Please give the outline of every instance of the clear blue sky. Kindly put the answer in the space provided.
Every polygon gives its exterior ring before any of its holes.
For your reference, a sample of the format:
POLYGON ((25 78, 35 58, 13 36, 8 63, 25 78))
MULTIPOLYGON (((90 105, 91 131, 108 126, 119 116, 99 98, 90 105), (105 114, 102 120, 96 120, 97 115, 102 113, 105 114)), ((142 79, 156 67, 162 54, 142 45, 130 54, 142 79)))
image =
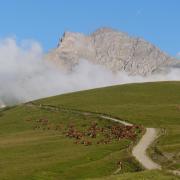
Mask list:
POLYGON ((121 31, 128 32, 129 34, 139 36, 153 43, 170 54, 175 56, 180 50, 180 0, 101 0, 0 0, 0 38, 12 36, 16 36, 18 41, 25 39, 34 39, 40 42, 45 51, 56 46, 58 40, 62 35, 64 31, 74 31, 78 32, 89 33, 102 26, 114 28, 121 31))

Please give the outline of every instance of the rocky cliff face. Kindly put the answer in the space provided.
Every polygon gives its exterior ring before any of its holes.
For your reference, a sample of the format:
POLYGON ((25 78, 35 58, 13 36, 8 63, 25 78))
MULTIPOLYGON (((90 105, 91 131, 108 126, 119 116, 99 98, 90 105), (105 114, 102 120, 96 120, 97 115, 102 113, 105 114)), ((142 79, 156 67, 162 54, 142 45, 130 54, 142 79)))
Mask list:
POLYGON ((147 75, 161 71, 166 71, 170 67, 179 64, 177 60, 169 56, 156 47, 150 43, 140 38, 131 37, 125 33, 119 32, 118 31, 106 28, 102 28, 91 34, 87 36, 82 34, 78 33, 65 32, 56 49, 53 49, 47 56, 48 59, 55 62, 62 68, 71 71, 76 64, 78 64, 81 59, 85 59, 95 64, 103 65, 107 68, 114 72, 124 71, 131 75, 147 75))

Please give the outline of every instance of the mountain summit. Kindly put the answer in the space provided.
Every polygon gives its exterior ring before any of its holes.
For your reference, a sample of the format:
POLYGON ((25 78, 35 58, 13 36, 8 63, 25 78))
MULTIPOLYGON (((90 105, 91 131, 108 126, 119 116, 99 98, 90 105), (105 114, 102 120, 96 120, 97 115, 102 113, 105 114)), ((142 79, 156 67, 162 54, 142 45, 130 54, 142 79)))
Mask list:
POLYGON ((60 67, 68 70, 72 70, 75 65, 79 63, 80 60, 85 59, 95 64, 99 64, 104 66, 114 72, 124 71, 131 75, 140 75, 144 76, 161 71, 167 71, 169 67, 175 66, 179 64, 178 60, 170 56, 142 38, 132 37, 125 33, 121 32, 108 28, 102 28, 89 35, 85 35, 80 33, 65 32, 63 36, 60 40, 56 49, 54 49, 47 55, 48 59, 56 62, 60 67))

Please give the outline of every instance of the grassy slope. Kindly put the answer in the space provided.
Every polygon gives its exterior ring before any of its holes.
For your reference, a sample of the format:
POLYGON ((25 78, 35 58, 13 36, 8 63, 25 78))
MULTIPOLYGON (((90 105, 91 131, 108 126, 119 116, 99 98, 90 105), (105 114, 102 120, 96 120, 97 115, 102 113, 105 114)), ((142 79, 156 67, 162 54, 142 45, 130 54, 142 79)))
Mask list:
POLYGON ((110 114, 134 123, 138 124, 142 124, 149 127, 165 128, 165 135, 161 137, 157 143, 155 148, 151 149, 151 154, 153 158, 157 161, 161 162, 165 167, 176 169, 180 169, 180 151, 179 153, 180 145, 180 82, 156 82, 154 83, 132 84, 126 85, 114 86, 110 87, 91 90, 68 94, 63 95, 37 101, 38 103, 49 104, 57 106, 62 106, 69 107, 83 110, 88 111, 98 112, 110 114))
POLYGON ((168 173, 165 173, 161 171, 151 170, 153 171, 144 171, 136 173, 127 173, 120 175, 114 175, 107 177, 106 177, 95 179, 93 180, 103 180, 101 179, 106 180, 135 180, 133 179, 142 180, 176 180, 180 179, 178 177, 174 177, 174 176, 168 173))
MULTIPOLYGON (((119 142, 113 142, 107 145, 102 144, 98 145, 94 144, 90 146, 86 146, 79 144, 74 144, 74 140, 67 137, 62 133, 68 125, 73 123, 78 129, 83 129, 89 126, 93 121, 98 122, 98 126, 105 127, 111 124, 116 124, 93 116, 75 114, 71 112, 57 111, 52 111, 30 106, 23 105, 0 112, 0 179, 21 180, 28 179, 32 180, 47 179, 75 179, 106 176, 112 174, 117 168, 117 163, 120 159, 123 163, 123 172, 136 171, 138 167, 138 165, 127 151, 127 147, 132 143, 128 140, 122 140, 119 142), (33 130, 33 127, 37 125, 36 121, 40 118, 44 118, 48 119, 52 129, 50 130, 37 129, 33 130), (56 131, 52 128, 58 125, 62 128, 56 131)), ((98 136, 95 140, 91 139, 91 141, 97 140, 98 136)))
MULTIPOLYGON (((22 105, 2 112, 0 112, 0 179, 52 179, 79 179, 108 176, 114 172, 117 167, 116 162, 120 159, 123 163, 123 172, 137 171, 138 166, 126 149, 130 142, 125 140, 107 145, 98 145, 87 146, 73 144, 73 140, 69 139, 63 135, 61 131, 45 130, 40 129, 36 130, 32 128, 38 118, 48 118, 52 124, 59 124, 65 127, 70 123, 75 123, 78 128, 84 128, 93 121, 97 121, 102 126, 113 123, 94 117, 84 116, 68 112, 56 112, 22 105), (26 120, 31 118, 31 122, 26 120)), ((136 84, 111 87, 63 95, 36 101, 36 103, 49 104, 56 106, 61 106, 90 111, 106 113, 119 117, 138 124, 143 124, 150 127, 163 127, 167 129, 167 134, 161 138, 156 146, 158 152, 167 152, 176 156, 176 162, 170 164, 171 167, 178 167, 179 161, 177 154, 180 146, 179 119, 180 112, 179 108, 180 102, 180 83, 176 82, 166 83, 158 83, 136 84)), ((126 179, 131 179, 135 177, 137 179, 149 179, 152 177, 155 179, 177 179, 173 176, 170 176, 162 172, 152 171, 153 172, 136 173, 117 176, 113 176, 113 178, 126 179)), ((166 162, 163 156, 154 157, 166 162)))

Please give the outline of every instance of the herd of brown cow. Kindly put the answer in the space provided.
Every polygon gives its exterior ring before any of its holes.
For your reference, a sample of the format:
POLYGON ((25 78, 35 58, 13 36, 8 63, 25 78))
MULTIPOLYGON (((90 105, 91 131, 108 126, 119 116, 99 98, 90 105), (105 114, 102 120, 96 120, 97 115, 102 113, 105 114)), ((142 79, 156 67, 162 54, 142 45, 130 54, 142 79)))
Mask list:
POLYGON ((66 136, 72 138, 76 139, 75 143, 78 144, 91 145, 92 143, 92 141, 86 140, 86 137, 95 138, 98 136, 104 137, 103 138, 96 141, 97 144, 107 144, 111 142, 113 140, 120 140, 124 138, 129 139, 133 141, 136 139, 137 133, 138 132, 139 132, 143 129, 141 128, 143 127, 134 125, 135 126, 126 126, 118 124, 113 126, 103 127, 98 127, 98 125, 97 123, 93 123, 87 130, 83 131, 83 132, 76 129, 74 125, 69 126, 68 130, 66 132, 66 136))
POLYGON ((92 145, 93 142, 97 144, 107 144, 113 141, 114 140, 129 139, 133 141, 137 138, 137 133, 142 131, 142 126, 132 125, 134 126, 127 126, 116 123, 118 124, 111 126, 112 125, 101 127, 95 122, 94 122, 86 129, 82 131, 83 130, 79 130, 74 126, 76 125, 69 125, 64 130, 60 124, 58 125, 50 123, 47 119, 41 119, 43 118, 36 120, 36 125, 35 123, 34 129, 53 130, 59 130, 59 131, 63 129, 63 134, 67 137, 75 139, 75 144, 82 144, 87 146, 92 145), (95 140, 92 139, 97 139, 95 140))

